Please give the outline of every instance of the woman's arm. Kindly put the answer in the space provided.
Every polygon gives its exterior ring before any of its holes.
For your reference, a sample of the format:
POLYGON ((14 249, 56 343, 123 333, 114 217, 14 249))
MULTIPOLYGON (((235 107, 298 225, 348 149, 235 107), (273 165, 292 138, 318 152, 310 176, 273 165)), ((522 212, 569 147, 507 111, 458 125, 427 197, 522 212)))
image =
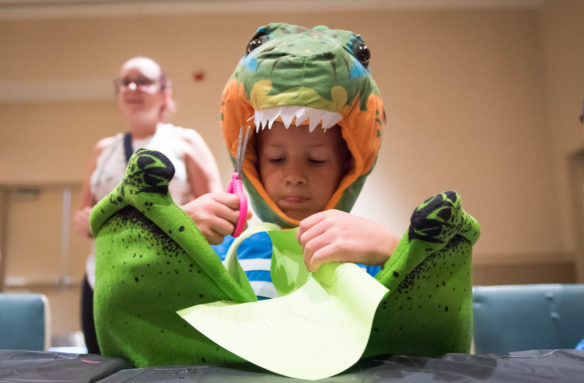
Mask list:
POLYGON ((186 168, 188 181, 190 186, 193 197, 196 198, 210 192, 219 192, 224 190, 222 186, 218 167, 214 157, 211 151, 204 140, 196 131, 189 129, 184 129, 183 139, 185 143, 185 150, 184 157, 186 168))
POLYGON ((83 183, 81 195, 81 202, 78 210, 74 213, 73 220, 73 225, 76 231, 83 236, 87 237, 91 237, 89 226, 89 216, 92 208, 97 202, 91 191, 90 184, 91 177, 97 166, 97 160, 105 148, 111 141, 114 137, 110 137, 100 140, 94 147, 90 164, 90 169, 88 175, 83 183))

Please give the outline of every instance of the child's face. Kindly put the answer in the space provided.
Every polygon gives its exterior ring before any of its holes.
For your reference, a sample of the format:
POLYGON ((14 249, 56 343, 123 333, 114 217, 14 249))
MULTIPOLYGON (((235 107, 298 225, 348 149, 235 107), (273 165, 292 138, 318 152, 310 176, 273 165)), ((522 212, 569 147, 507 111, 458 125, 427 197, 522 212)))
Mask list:
POLYGON ((292 125, 287 130, 281 122, 275 121, 271 129, 265 129, 259 133, 258 141, 259 159, 259 172, 264 187, 271 198, 284 213, 291 218, 301 220, 324 209, 350 163, 349 153, 343 140, 338 125, 324 132, 319 126, 313 132, 309 132, 307 125, 296 126, 292 125))

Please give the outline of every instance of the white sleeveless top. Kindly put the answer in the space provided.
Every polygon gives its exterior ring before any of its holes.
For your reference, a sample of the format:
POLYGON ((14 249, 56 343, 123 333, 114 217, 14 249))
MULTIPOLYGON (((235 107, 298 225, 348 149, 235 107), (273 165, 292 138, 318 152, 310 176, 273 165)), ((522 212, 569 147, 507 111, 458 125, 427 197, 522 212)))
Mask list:
MULTIPOLYGON (((179 133, 184 128, 176 127, 171 124, 159 124, 154 135, 145 139, 132 139, 132 151, 142 148, 157 150, 169 158, 175 169, 175 174, 169 185, 169 192, 174 202, 180 206, 189 202, 191 194, 187 176, 183 153, 185 144, 179 133)), ((90 189, 97 202, 109 194, 123 179, 127 165, 125 156, 124 141, 124 134, 118 133, 111 144, 104 148, 97 160, 96 168, 90 178, 90 189)), ((86 270, 89 283, 93 289, 95 282, 95 269, 94 242, 91 251, 86 263, 86 270)))
MULTIPOLYGON (((159 124, 155 134, 149 138, 138 140, 132 139, 132 150, 143 148, 156 150, 167 156, 174 166, 175 174, 169 185, 169 191, 174 201, 179 205, 187 203, 190 198, 190 188, 188 183, 183 154, 184 141, 180 138, 179 131, 183 129, 169 124, 159 124)), ((90 189, 97 202, 111 192, 122 180, 127 166, 124 147, 124 134, 118 133, 112 143, 104 149, 98 158, 96 168, 90 179, 90 189)))

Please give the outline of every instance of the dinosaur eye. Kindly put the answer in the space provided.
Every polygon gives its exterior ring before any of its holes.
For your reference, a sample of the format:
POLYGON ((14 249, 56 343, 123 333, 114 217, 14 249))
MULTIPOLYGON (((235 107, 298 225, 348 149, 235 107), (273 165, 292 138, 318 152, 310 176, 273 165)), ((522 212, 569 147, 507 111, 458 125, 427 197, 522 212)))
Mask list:
POLYGON ((253 38, 248 44, 248 45, 246 48, 246 54, 248 54, 255 49, 263 44, 263 40, 260 38, 253 38))
POLYGON ((366 45, 366 44, 362 42, 356 47, 355 52, 355 56, 358 60, 364 67, 368 67, 371 54, 369 49, 366 45))

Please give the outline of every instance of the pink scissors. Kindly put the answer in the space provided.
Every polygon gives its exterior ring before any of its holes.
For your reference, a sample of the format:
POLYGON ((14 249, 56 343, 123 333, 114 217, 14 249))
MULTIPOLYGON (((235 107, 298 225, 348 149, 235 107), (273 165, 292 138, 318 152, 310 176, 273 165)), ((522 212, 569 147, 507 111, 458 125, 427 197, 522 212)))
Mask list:
POLYGON ((241 178, 241 173, 247 145, 249 131, 250 127, 248 125, 244 139, 242 143, 242 136, 243 126, 241 126, 239 133, 238 142, 235 160, 235 169, 226 192, 238 195, 240 203, 240 211, 238 221, 232 235, 234 237, 238 237, 243 230, 247 216, 247 199, 243 189, 241 178))

